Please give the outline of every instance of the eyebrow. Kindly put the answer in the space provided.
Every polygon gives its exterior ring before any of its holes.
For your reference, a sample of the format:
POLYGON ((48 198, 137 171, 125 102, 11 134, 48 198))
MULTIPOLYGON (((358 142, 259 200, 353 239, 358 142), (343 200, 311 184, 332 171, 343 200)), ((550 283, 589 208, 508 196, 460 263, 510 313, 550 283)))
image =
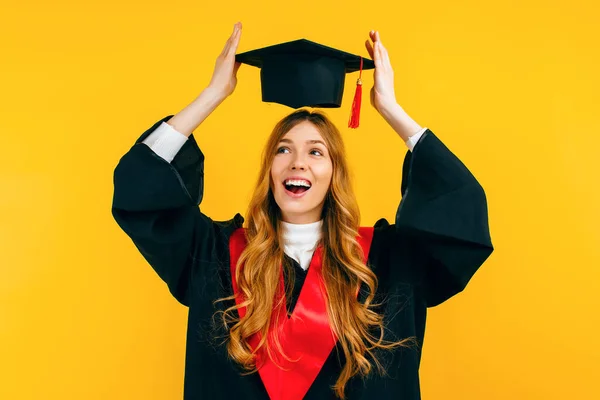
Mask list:
MULTIPOLYGON (((319 140, 307 140, 306 143, 311 144, 315 144, 319 143, 327 147, 325 143, 323 141, 319 140)), ((285 138, 280 140, 280 144, 281 142, 288 143, 293 143, 293 141, 285 138)))

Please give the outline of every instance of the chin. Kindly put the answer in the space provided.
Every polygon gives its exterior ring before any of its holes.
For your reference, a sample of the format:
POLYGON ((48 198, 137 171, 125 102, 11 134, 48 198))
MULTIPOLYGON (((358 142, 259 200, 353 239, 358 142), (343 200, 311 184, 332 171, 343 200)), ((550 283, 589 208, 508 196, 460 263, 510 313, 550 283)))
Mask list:
POLYGON ((282 214, 293 215, 297 216, 298 215, 306 214, 310 212, 315 208, 313 207, 308 207, 296 205, 286 205, 283 207, 279 206, 282 213, 282 214))
POLYGON ((304 215, 302 214, 307 214, 314 210, 316 206, 315 205, 301 204, 299 202, 295 203, 287 201, 284 202, 275 200, 279 208, 282 215, 295 216, 304 215))

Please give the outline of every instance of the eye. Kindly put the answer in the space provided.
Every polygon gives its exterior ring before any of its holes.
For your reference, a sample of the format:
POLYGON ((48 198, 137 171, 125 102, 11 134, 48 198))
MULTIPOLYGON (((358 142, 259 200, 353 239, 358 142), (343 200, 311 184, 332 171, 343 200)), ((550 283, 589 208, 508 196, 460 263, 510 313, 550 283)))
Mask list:
POLYGON ((321 156, 324 154, 318 149, 313 149, 309 152, 312 154, 313 153, 318 153, 315 155, 321 156))
POLYGON ((280 153, 282 153, 287 150, 289 153, 289 149, 286 147, 279 147, 277 150, 278 155, 280 153))

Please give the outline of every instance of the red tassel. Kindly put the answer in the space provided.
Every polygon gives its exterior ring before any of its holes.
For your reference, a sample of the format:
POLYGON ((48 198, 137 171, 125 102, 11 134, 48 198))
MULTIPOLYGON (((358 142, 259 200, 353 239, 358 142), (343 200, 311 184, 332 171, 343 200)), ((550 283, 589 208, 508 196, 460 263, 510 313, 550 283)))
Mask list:
POLYGON ((362 97, 362 82, 361 78, 362 76, 363 60, 361 56, 360 61, 360 72, 359 77, 357 80, 357 84, 354 98, 352 106, 351 116, 348 124, 349 128, 356 128, 359 126, 360 112, 362 97))

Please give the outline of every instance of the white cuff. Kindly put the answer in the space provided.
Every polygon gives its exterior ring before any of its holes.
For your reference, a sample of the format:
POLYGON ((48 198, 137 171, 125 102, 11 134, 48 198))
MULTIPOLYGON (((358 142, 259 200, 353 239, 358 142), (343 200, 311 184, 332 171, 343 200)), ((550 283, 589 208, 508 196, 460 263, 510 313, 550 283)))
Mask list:
POLYGON ((423 134, 423 133, 429 128, 425 127, 412 136, 405 142, 408 147, 410 151, 412 151, 419 140, 423 134))
POLYGON ((163 122, 141 142, 147 145, 158 155, 170 163, 178 152, 188 139, 188 137, 177 131, 170 125, 163 121, 163 122))

